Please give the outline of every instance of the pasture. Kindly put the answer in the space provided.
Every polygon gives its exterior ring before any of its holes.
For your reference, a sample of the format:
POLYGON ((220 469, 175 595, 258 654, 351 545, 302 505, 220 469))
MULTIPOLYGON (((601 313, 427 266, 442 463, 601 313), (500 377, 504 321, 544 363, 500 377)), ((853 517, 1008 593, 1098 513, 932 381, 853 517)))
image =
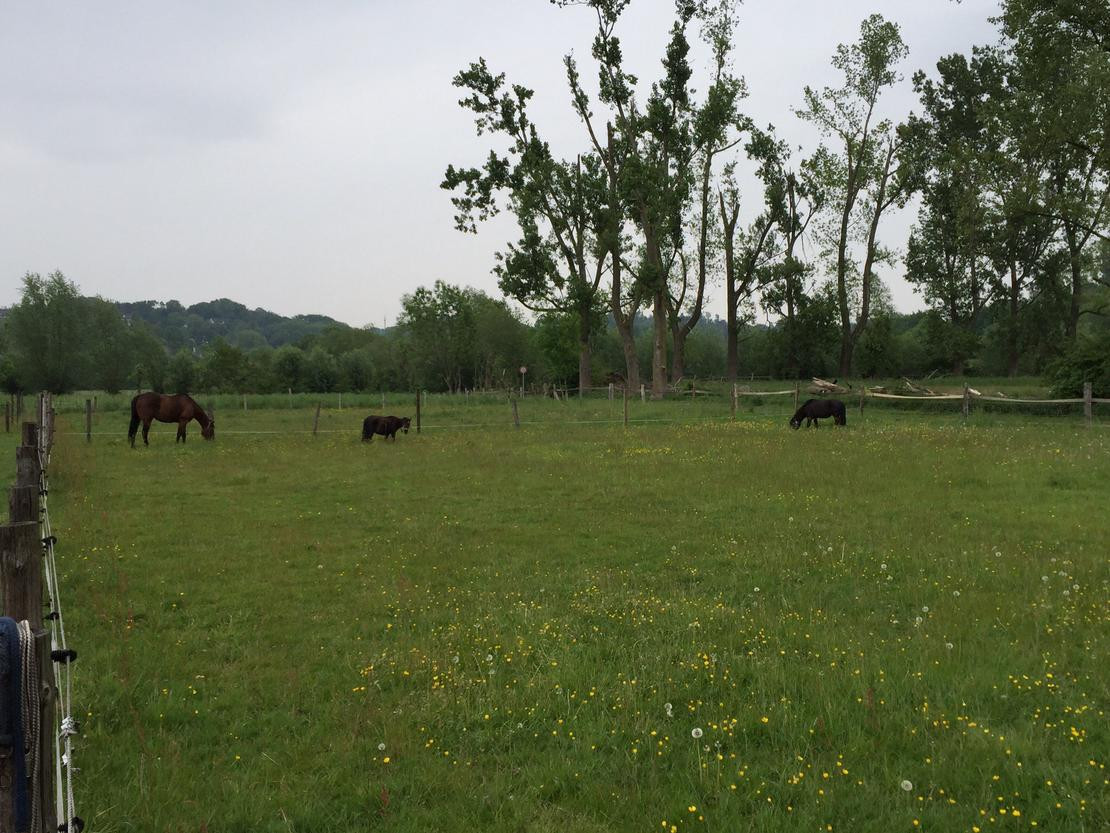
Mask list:
POLYGON ((174 446, 174 426, 154 425, 150 449, 128 449, 124 412, 101 411, 89 445, 77 412, 60 416, 51 497, 82 722, 78 803, 91 831, 770 831, 1095 831, 1108 826, 1107 625, 1110 620, 1110 432, 1069 418, 907 412, 849 407, 847 428, 790 431, 788 402, 746 405, 732 422, 720 400, 633 405, 633 426, 620 426, 622 401, 524 401, 516 431, 504 399, 461 407, 432 398, 421 432, 364 445, 357 438, 366 408, 324 409, 315 438, 309 408, 217 408, 216 442, 204 443, 192 422, 187 446, 174 446))

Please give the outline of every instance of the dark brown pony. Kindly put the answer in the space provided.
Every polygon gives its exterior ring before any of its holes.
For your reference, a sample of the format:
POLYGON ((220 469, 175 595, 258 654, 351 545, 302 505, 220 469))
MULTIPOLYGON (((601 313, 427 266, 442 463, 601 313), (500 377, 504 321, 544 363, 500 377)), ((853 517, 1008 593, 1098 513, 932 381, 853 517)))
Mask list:
POLYGON ((134 396, 131 405, 131 420, 128 435, 132 447, 134 447, 139 423, 144 427, 142 432, 144 444, 149 445, 148 436, 151 423, 155 419, 161 422, 178 424, 176 439, 184 443, 186 439, 186 426, 190 420, 196 419, 200 425, 203 439, 210 440, 214 438, 214 422, 192 398, 185 394, 169 395, 150 392, 134 396))

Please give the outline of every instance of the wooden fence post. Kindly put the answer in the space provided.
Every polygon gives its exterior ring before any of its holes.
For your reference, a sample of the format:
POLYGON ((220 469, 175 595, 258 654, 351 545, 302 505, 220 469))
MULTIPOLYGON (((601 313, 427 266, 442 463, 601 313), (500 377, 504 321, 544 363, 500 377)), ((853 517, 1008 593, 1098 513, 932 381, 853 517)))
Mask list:
POLYGON ((11 404, 6 402, 5 407, 5 433, 10 433, 11 419, 11 404))
POLYGON ((859 398, 859 415, 862 417, 864 409, 865 393, 865 389, 861 388, 859 398))
POLYGON ((1090 381, 1084 383, 1083 389, 1084 411, 1084 415, 1087 426, 1090 427, 1093 425, 1093 385, 1090 381))
POLYGON ((970 391, 969 386, 965 384, 964 386, 962 404, 962 415, 964 419, 968 418, 970 410, 970 391))
POLYGON ((58 830, 53 782, 54 768, 51 764, 55 750, 54 743, 54 719, 57 690, 51 653, 50 631, 44 629, 33 630, 40 688, 40 705, 38 747, 36 757, 39 763, 38 772, 38 795, 29 797, 40 804, 44 831, 58 830))
POLYGON ((383 390, 381 393, 381 407, 384 413, 386 406, 386 396, 383 390))
POLYGON ((612 401, 614 397, 614 386, 611 381, 608 385, 608 400, 612 401))
POLYGON ((92 441, 92 399, 86 399, 86 433, 87 443, 92 441))
POLYGON ((416 394, 416 431, 418 435, 421 431, 421 397, 419 389, 416 394))
POLYGON ((316 436, 318 431, 318 424, 321 406, 318 401, 317 407, 315 413, 313 425, 313 436, 316 436))
POLYGON ((291 410, 293 407, 293 396, 291 388, 292 387, 288 388, 289 406, 291 410))
POLYGON ((794 408, 796 412, 799 405, 799 384, 796 380, 793 396, 794 408))
POLYGON ((2 609, 4 613, 17 621, 27 619, 34 628, 41 628, 43 623, 42 554, 42 543, 39 537, 39 525, 37 518, 32 521, 0 525, 0 584, 2 588, 2 609))
POLYGON ((515 397, 510 397, 512 408, 513 414, 514 428, 519 429, 520 424, 517 401, 515 397))
POLYGON ((629 420, 629 393, 627 383, 623 387, 623 418, 624 426, 627 427, 629 420))
POLYGON ((734 383, 731 390, 730 413, 730 418, 735 421, 737 407, 738 393, 738 387, 736 383, 734 383))
POLYGON ((641 382, 640 387, 640 397, 642 402, 646 402, 646 393, 645 384, 641 382))

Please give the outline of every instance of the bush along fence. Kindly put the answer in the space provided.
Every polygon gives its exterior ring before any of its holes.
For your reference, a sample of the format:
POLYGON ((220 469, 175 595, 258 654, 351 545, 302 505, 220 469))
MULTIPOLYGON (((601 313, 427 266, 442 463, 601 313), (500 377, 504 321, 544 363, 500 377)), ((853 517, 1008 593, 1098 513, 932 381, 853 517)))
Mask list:
POLYGON ((73 790, 73 737, 78 733, 71 707, 71 666, 77 653, 68 647, 58 592, 55 546, 48 506, 50 460, 55 432, 53 403, 49 394, 40 394, 35 421, 22 422, 20 444, 16 449, 17 476, 9 498, 10 523, 0 526, 0 597, 3 603, 0 619, 0 833, 51 833, 55 831, 78 833, 85 824, 75 813, 73 790))

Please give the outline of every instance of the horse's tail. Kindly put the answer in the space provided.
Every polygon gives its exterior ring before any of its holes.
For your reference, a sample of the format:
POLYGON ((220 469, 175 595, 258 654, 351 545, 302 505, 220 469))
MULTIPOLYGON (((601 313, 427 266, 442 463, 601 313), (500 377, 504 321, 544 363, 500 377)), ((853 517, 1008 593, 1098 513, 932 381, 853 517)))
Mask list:
POLYGON ((136 435, 141 420, 138 414, 137 405, 138 397, 134 397, 131 404, 131 419, 128 432, 129 439, 133 441, 136 435))

